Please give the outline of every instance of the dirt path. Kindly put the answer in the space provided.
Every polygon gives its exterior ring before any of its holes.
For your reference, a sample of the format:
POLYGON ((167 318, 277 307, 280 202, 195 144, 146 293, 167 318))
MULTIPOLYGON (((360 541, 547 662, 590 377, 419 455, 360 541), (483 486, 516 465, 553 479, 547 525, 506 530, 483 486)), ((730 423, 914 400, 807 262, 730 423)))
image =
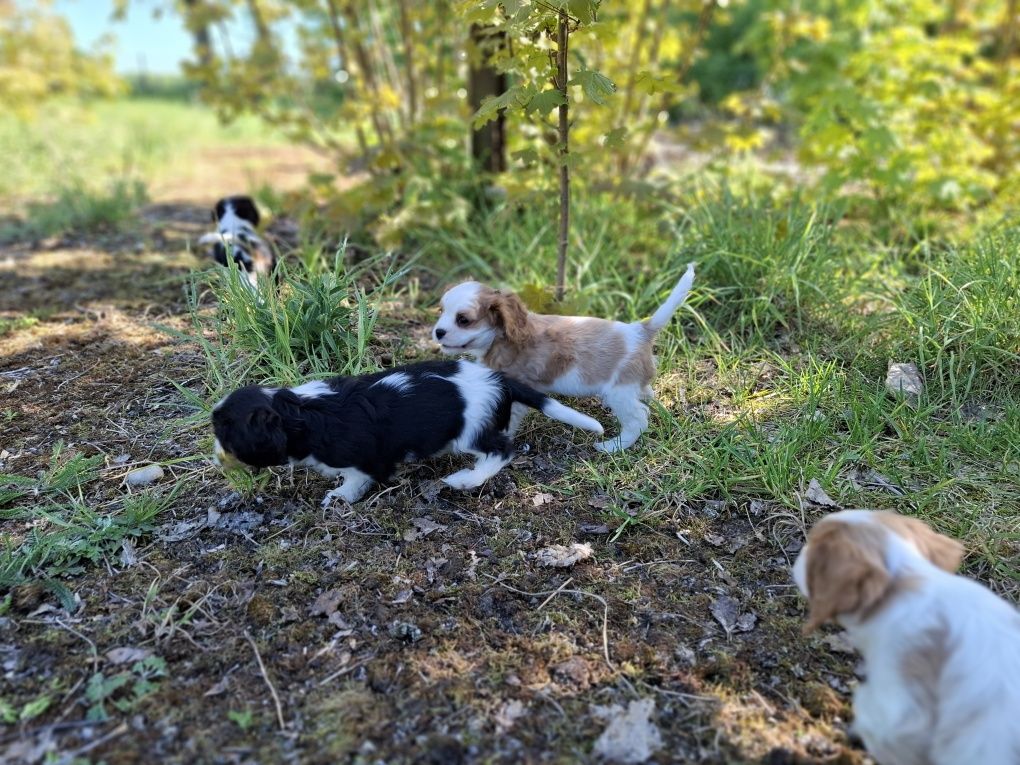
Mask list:
MULTIPOLYGON (((131 545, 63 581, 82 603, 69 615, 44 586, 19 585, 0 621, 3 699, 15 712, 44 697, 46 710, 0 727, 0 761, 37 763, 50 753, 109 763, 268 763, 272 762, 561 763, 596 761, 592 746, 625 707, 655 726, 622 725, 635 758, 645 748, 652 762, 862 763, 843 733, 853 658, 799 635, 803 608, 789 582, 788 565, 801 537, 796 522, 761 502, 738 507, 700 498, 662 496, 656 528, 637 525, 612 542, 605 498, 550 488, 575 460, 592 456, 582 439, 536 422, 522 435, 522 455, 477 495, 436 488, 444 463, 410 467, 390 489, 348 511, 319 509, 325 482, 281 470, 262 494, 240 497, 206 461, 208 428, 185 423, 192 410, 173 383, 199 391, 203 368, 193 348, 173 344, 154 324, 182 325, 181 278, 195 262, 182 245, 205 225, 201 207, 164 206, 147 209, 140 234, 106 240, 49 242, 35 250, 10 246, 0 252, 0 317, 28 322, 0 337, 1 472, 29 476, 45 468, 54 444, 62 439, 68 454, 104 455, 101 477, 87 484, 82 503, 98 508, 125 491, 120 480, 131 463, 173 462, 156 493, 179 481, 179 491, 140 546, 131 545), (534 554, 551 544, 590 543, 596 555, 568 568, 542 567, 534 554)), ((1 519, 3 532, 21 540, 33 524, 1 519)))

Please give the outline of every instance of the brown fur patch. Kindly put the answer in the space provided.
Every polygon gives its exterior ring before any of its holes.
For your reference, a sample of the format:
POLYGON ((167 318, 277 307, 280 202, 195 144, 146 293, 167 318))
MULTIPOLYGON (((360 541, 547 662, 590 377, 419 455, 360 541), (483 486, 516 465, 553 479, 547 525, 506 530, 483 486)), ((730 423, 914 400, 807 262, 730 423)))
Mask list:
POLYGON ((843 614, 868 614, 881 604, 893 582, 883 560, 884 537, 881 529, 865 524, 834 521, 822 521, 814 526, 808 534, 807 585, 809 596, 809 617, 804 629, 806 635, 831 619, 843 614))
POLYGON ((950 573, 955 573, 965 554, 963 545, 950 537, 937 533, 920 520, 890 512, 875 511, 874 516, 876 520, 898 536, 913 543, 922 555, 939 568, 950 573))
POLYGON ((636 384, 642 387, 648 386, 655 377, 656 367, 651 340, 650 339, 631 354, 621 369, 618 375, 618 381, 622 384, 636 384))
POLYGON ((482 318, 487 315, 491 323, 498 328, 502 329, 507 342, 514 346, 521 347, 532 341, 532 333, 529 326, 529 312, 519 297, 515 294, 484 288, 477 297, 478 318, 482 318))
POLYGON ((947 629, 943 626, 928 631, 921 635, 915 648, 901 657, 900 672, 905 684, 916 701, 920 712, 927 718, 926 729, 934 731, 939 720, 938 712, 940 700, 940 684, 943 671, 950 655, 949 635, 947 629))

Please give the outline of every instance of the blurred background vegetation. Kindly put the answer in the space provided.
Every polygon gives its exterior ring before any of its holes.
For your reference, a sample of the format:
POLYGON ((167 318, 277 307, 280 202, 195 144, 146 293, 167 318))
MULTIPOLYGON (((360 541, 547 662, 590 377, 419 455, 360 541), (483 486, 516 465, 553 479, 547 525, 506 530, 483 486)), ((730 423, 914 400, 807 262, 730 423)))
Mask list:
POLYGON ((1020 92, 1017 0, 801 0, 642 0, 626 3, 585 0, 439 0, 427 3, 391 0, 116 0, 114 13, 155 14, 165 26, 185 27, 193 48, 178 77, 120 76, 108 49, 81 50, 58 6, 0 0, 0 137, 9 161, 0 185, 0 199, 11 208, 89 186, 124 195, 124 184, 149 181, 187 146, 270 141, 307 144, 325 159, 305 185, 285 200, 291 211, 315 207, 317 222, 335 231, 358 232, 383 247, 403 247, 424 230, 457 230, 496 199, 555 208, 559 166, 568 163, 576 194, 628 199, 641 207, 684 200, 693 183, 718 182, 838 203, 844 214, 900 241, 956 237, 1009 215, 1020 199, 1020 92), (562 10, 570 24, 569 83, 558 89, 555 70, 556 21, 562 10), (557 110, 569 100, 570 158, 559 158, 557 110), (58 139, 40 128, 40 123, 65 127, 58 139))

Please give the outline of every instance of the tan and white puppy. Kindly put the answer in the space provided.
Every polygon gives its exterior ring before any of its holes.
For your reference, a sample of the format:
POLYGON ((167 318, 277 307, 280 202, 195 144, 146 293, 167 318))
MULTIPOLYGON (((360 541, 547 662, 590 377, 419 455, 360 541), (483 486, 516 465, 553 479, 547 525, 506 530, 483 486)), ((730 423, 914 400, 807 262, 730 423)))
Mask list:
POLYGON ((866 678, 854 692, 854 730, 880 765, 1020 765, 1020 612, 980 584, 953 573, 964 556, 960 543, 936 533, 918 520, 886 512, 849 510, 830 514, 812 528, 792 570, 797 586, 810 602, 806 633, 833 619, 845 628, 850 642, 863 656, 866 678))
MULTIPOLYGON (((621 431, 617 438, 596 444, 596 448, 608 452, 629 448, 648 426, 648 409, 644 401, 652 397, 651 383, 655 375, 654 340, 686 298, 694 281, 694 267, 691 263, 667 299, 647 321, 629 323, 588 317, 569 317, 531 313, 517 295, 470 281, 451 288, 442 296, 440 317, 432 331, 444 354, 468 353, 489 367, 541 391, 568 396, 598 396, 619 420, 621 431)), ((513 434, 527 410, 515 405, 509 433, 513 434)))

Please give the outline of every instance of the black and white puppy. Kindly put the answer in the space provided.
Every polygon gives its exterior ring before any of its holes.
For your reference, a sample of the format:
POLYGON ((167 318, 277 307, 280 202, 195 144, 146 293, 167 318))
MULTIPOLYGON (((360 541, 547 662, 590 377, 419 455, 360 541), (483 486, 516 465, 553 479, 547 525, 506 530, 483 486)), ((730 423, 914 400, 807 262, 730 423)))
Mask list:
POLYGON ((248 386, 229 394, 213 409, 212 418, 216 439, 214 452, 217 463, 226 466, 238 463, 256 468, 288 464, 307 466, 330 478, 344 478, 342 485, 326 494, 322 505, 326 506, 335 496, 352 503, 361 498, 372 483, 387 481, 401 462, 423 459, 445 451, 475 456, 475 466, 448 475, 442 480, 455 489, 476 488, 511 461, 514 447, 506 432, 514 402, 539 410, 553 419, 600 434, 604 431, 598 422, 514 380, 471 361, 426 361, 359 377, 339 377, 282 389, 248 386))
POLYGON ((276 258, 270 247, 257 233, 260 216, 253 199, 247 196, 231 196, 219 200, 214 207, 212 218, 217 227, 217 231, 208 233, 199 238, 198 245, 204 247, 211 247, 211 255, 216 262, 226 268, 229 257, 242 269, 249 284, 254 288, 259 278, 271 277, 276 265, 276 258))

